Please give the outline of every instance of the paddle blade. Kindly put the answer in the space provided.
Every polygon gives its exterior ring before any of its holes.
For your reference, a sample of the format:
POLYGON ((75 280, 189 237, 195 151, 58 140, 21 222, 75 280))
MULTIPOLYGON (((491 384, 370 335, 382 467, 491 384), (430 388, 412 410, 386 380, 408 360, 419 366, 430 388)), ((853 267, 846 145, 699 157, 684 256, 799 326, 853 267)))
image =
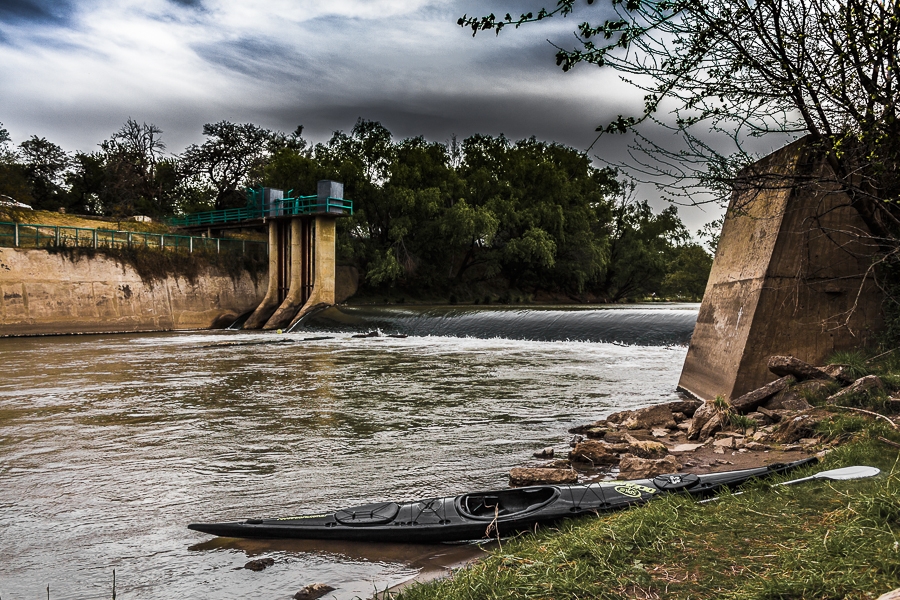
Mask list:
POLYGON ((843 468, 820 472, 811 477, 818 479, 841 480, 848 480, 861 478, 872 477, 881 473, 878 468, 867 466, 852 466, 843 468))

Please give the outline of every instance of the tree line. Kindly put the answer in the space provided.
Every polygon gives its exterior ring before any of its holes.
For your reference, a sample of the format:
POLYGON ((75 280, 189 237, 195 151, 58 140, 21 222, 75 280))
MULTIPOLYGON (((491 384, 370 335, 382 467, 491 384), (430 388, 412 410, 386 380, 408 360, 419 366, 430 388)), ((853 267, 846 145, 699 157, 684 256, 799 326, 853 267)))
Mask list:
POLYGON ((338 252, 341 262, 359 267, 363 288, 371 292, 407 290, 412 296, 457 297, 461 300, 553 293, 577 300, 592 299, 612 302, 656 296, 677 299, 696 299, 702 296, 711 264, 710 254, 692 239, 673 206, 656 213, 647 202, 633 199, 633 187, 618 180, 615 170, 596 168, 585 153, 556 143, 528 139, 512 141, 503 136, 475 135, 438 144, 418 136, 397 141, 381 123, 360 119, 348 134, 339 130, 325 143, 311 144, 302 137, 302 126, 291 134, 225 121, 203 126, 204 141, 168 156, 158 127, 130 119, 95 151, 70 153, 46 139, 34 136, 14 147, 7 132, 0 127, 0 192, 36 208, 105 216, 148 215, 157 219, 196 211, 244 206, 246 186, 268 186, 305 194, 313 193, 318 179, 343 181, 347 198, 354 200, 354 216, 339 220, 338 252))

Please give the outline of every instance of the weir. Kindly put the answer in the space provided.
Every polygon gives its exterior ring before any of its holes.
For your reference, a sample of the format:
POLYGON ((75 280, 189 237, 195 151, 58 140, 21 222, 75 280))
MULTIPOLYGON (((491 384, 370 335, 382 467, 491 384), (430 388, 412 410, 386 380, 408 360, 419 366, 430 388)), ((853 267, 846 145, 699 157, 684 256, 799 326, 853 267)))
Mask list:
POLYGON ((336 252, 335 246, 336 218, 352 213, 352 203, 343 199, 343 184, 328 180, 318 181, 317 195, 313 197, 284 198, 282 191, 265 187, 262 200, 262 219, 268 230, 269 258, 269 278, 266 296, 245 323, 243 328, 272 330, 289 327, 314 310, 335 304, 336 252))

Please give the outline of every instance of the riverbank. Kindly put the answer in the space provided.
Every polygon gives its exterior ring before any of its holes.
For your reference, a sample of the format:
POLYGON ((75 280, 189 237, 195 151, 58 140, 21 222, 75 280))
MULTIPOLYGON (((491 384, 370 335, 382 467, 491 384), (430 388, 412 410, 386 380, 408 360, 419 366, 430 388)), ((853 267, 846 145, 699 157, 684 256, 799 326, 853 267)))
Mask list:
MULTIPOLYGON (((478 564, 459 570, 446 580, 404 587, 396 597, 403 600, 509 598, 874 598, 900 586, 900 552, 896 541, 900 533, 900 452, 900 426, 896 414, 900 401, 900 357, 888 356, 868 363, 862 355, 843 355, 853 375, 879 375, 885 387, 846 393, 834 400, 836 389, 821 388, 819 395, 805 392, 803 398, 814 406, 798 412, 818 418, 807 435, 806 446, 789 451, 820 454, 821 464, 780 479, 749 485, 743 494, 727 494, 718 501, 702 504, 675 494, 625 512, 576 520, 508 541, 478 564), (794 487, 773 488, 770 484, 848 465, 871 465, 883 470, 877 478, 840 482, 812 482, 794 487)), ((741 452, 727 428, 710 444, 712 455, 724 462, 746 461, 752 450, 741 452), (715 442, 731 437, 731 449, 715 442)), ((784 448, 771 446, 754 466, 784 456, 784 448)), ((805 419, 798 413, 771 432, 786 430, 805 419)), ((608 427, 608 423, 593 423, 585 431, 608 427)))

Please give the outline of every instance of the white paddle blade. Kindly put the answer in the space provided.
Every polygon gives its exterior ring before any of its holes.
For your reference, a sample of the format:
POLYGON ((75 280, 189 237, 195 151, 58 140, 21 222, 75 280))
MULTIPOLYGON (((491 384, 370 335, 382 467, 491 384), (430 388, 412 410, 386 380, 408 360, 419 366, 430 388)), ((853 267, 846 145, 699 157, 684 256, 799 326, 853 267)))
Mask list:
POLYGON ((819 472, 811 477, 819 479, 842 480, 848 480, 861 478, 872 477, 880 473, 880 469, 869 466, 852 466, 828 471, 819 472))

